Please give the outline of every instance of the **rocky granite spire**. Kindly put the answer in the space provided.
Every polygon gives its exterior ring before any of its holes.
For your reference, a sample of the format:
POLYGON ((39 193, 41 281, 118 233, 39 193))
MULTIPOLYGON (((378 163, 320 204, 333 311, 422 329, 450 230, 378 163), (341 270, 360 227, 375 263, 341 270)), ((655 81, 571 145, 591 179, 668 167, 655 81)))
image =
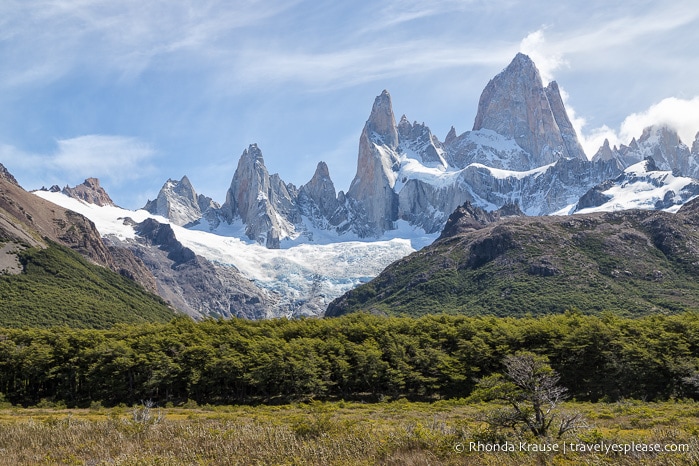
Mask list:
POLYGON ((375 99, 370 116, 365 126, 365 130, 369 138, 374 142, 385 145, 394 149, 398 146, 398 133, 392 106, 391 97, 387 90, 383 90, 381 94, 375 99))
POLYGON ((246 227, 246 236, 270 248, 280 248, 280 240, 291 235, 295 230, 294 226, 301 218, 295 203, 297 194, 295 188, 285 185, 278 175, 269 175, 261 151, 256 144, 252 144, 244 151, 239 160, 237 168, 226 196, 226 200, 221 209, 222 216, 229 223, 233 222, 236 218, 240 218, 246 227), (290 193, 289 187, 293 188, 290 193))
POLYGON ((398 163, 398 157, 395 150, 398 146, 398 133, 392 108, 390 95, 385 89, 374 101, 373 108, 360 137, 357 171, 356 175, 350 186, 347 195, 354 202, 358 216, 362 218, 362 231, 357 232, 362 236, 378 236, 383 232, 393 228, 393 223, 397 217, 398 199, 393 189, 396 179, 394 168, 398 163))
POLYGON ((561 96, 559 87, 556 81, 552 81, 545 89, 546 94, 555 120, 560 130, 565 146, 565 151, 564 156, 568 158, 576 158, 587 161, 587 157, 578 139, 577 134, 569 118, 561 96))
POLYGON ((507 68, 490 81, 481 95, 473 130, 488 129, 512 139, 531 156, 527 164, 514 169, 526 170, 552 163, 562 157, 582 158, 584 155, 564 110, 557 85, 550 86, 548 90, 544 88, 539 73, 531 58, 519 52, 507 68), (550 95, 554 101, 553 109, 549 99, 550 95), (565 126, 562 131, 559 125, 558 120, 565 126))
POLYGON ((310 206, 304 206, 306 211, 305 214, 312 218, 323 218, 327 219, 331 218, 338 208, 339 204, 334 185, 330 177, 328 166, 324 161, 318 163, 315 173, 310 181, 299 189, 299 198, 306 197, 311 204, 310 206))
POLYGON ((615 152, 611 149, 610 145, 609 140, 605 138, 603 145, 599 148, 597 152, 592 159, 593 161, 602 160, 602 161, 611 160, 615 158, 615 152))

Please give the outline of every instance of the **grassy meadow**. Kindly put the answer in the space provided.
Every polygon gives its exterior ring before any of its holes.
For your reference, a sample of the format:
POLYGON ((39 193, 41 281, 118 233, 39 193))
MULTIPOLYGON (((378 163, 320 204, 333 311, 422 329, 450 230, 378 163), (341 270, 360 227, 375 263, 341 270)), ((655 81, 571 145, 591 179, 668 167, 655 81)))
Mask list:
POLYGON ((578 410, 586 416, 588 427, 549 444, 608 445, 657 444, 690 451, 653 453, 553 452, 520 451, 520 442, 529 449, 545 448, 547 444, 507 432, 493 433, 479 419, 497 406, 491 403, 470 403, 460 400, 427 403, 400 400, 380 403, 317 402, 270 406, 197 406, 192 402, 179 407, 151 408, 144 406, 103 408, 98 402, 85 409, 67 409, 45 403, 42 407, 22 408, 5 405, 0 411, 0 465, 68 464, 79 465, 458 465, 694 465, 699 464, 699 403, 692 401, 590 403, 566 402, 560 410, 578 410), (490 446, 507 441, 517 452, 470 451, 470 441, 490 446))

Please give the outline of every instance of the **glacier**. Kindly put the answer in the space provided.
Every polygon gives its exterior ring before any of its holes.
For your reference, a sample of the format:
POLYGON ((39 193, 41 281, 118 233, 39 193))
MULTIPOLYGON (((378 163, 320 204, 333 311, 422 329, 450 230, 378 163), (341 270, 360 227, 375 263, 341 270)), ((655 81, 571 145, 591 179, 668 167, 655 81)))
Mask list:
MULTIPOLYGON (((226 236, 206 231, 204 224, 196 227, 202 229, 189 229, 175 224, 165 217, 152 214, 142 209, 134 211, 114 206, 101 206, 86 203, 58 192, 34 191, 35 195, 60 206, 82 214, 93 222, 103 237, 112 237, 121 241, 134 241, 137 236, 132 224, 151 218, 161 223, 170 225, 179 241, 197 254, 220 266, 233 267, 261 288, 280 295, 283 299, 269 317, 309 315, 317 315, 309 311, 295 312, 296 303, 317 299, 323 309, 328 303, 356 286, 373 278, 391 263, 431 243, 439 234, 425 234, 423 230, 411 226, 404 222, 399 222, 397 228, 379 240, 363 240, 349 235, 338 241, 337 235, 329 235, 327 230, 313 231, 313 243, 307 239, 296 244, 285 242, 287 247, 280 249, 270 249, 242 236, 226 236)), ((245 227, 241 225, 228 225, 222 233, 229 234, 238 233, 245 227)))

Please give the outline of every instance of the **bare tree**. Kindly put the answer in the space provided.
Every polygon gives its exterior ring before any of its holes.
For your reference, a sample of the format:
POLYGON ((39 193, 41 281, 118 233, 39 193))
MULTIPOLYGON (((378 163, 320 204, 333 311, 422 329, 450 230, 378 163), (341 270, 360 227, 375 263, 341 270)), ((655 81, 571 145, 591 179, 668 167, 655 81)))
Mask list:
POLYGON ((566 397, 567 388, 558 385, 559 376, 549 365, 546 357, 527 352, 521 352, 504 357, 505 375, 496 374, 483 379, 479 382, 475 394, 476 398, 505 401, 509 407, 494 411, 485 419, 492 427, 499 428, 505 427, 515 429, 523 427, 536 437, 547 437, 551 432, 551 425, 557 425, 556 437, 560 437, 567 432, 587 426, 580 412, 567 415, 557 413, 558 406, 566 397))

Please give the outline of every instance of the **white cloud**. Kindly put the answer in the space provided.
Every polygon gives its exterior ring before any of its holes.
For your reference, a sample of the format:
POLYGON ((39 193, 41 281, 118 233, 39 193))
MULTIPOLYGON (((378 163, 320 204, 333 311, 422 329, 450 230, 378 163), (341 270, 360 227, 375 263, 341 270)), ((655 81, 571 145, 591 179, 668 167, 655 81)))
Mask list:
POLYGON ((575 116, 575 112, 571 107, 567 108, 571 120, 588 157, 592 157, 607 139, 611 146, 628 145, 634 137, 638 139, 645 128, 654 125, 664 125, 676 130, 682 141, 691 147, 699 128, 699 96, 692 99, 681 99, 673 97, 664 99, 641 112, 631 114, 625 118, 618 129, 613 129, 606 125, 588 130, 585 129, 586 120, 575 116))
POLYGON ((134 138, 109 135, 88 135, 57 141, 57 150, 50 154, 39 154, 27 152, 10 145, 0 145, 0 156, 1 160, 21 182, 34 184, 40 179, 42 183, 63 183, 67 181, 78 183, 88 177, 97 177, 111 185, 118 186, 129 181, 145 178, 153 174, 155 170, 150 161, 156 154, 154 149, 147 144, 134 138))
POLYGON ((143 178, 150 168, 148 162, 155 154, 153 148, 137 139, 128 137, 105 135, 87 135, 58 141, 58 150, 50 159, 50 163, 60 170, 82 177, 101 177, 110 179, 114 184, 119 184, 127 180, 143 178))
POLYGON ((689 100, 672 97, 664 99, 642 112, 629 115, 623 122, 620 129, 620 139, 627 141, 634 137, 638 138, 644 128, 653 125, 666 125, 676 130, 683 142, 691 147, 699 128, 699 96, 689 100))
POLYGON ((526 54, 533 60, 537 67, 545 85, 554 80, 554 71, 567 63, 563 60, 562 55, 547 44, 544 35, 544 29, 540 29, 527 35, 520 43, 520 52, 526 54))

